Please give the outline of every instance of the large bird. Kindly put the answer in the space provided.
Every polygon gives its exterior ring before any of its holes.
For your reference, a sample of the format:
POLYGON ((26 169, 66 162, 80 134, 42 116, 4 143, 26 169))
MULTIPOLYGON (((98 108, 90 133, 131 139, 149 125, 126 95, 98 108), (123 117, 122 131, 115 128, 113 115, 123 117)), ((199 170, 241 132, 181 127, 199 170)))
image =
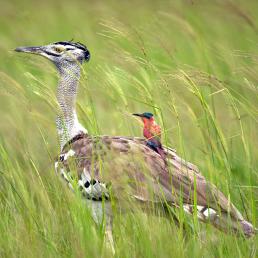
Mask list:
POLYGON ((115 136, 90 136, 84 126, 79 123, 76 111, 76 98, 82 62, 90 60, 90 52, 84 44, 67 41, 61 41, 42 46, 30 47, 18 47, 15 51, 41 55, 54 63, 59 74, 59 81, 57 89, 57 98, 60 110, 56 123, 61 145, 61 153, 55 165, 57 170, 72 188, 75 188, 71 183, 71 173, 75 170, 79 186, 84 195, 93 203, 100 203, 104 199, 115 198, 119 204, 129 204, 128 200, 133 200, 147 204, 152 203, 165 204, 176 207, 182 207, 188 214, 196 214, 200 220, 210 223, 223 230, 229 230, 238 234, 243 234, 247 237, 254 235, 255 230, 251 223, 247 222, 233 204, 211 183, 205 179, 194 165, 180 158, 173 149, 163 146, 165 160, 155 151, 148 147, 144 138, 115 136))

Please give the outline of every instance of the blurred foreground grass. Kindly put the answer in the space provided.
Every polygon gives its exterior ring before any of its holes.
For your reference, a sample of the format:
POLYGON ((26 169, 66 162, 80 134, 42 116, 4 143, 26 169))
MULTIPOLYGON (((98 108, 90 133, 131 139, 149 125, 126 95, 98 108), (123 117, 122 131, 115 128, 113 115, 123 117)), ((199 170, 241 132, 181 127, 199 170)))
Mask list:
MULTIPOLYGON (((0 198, 0 257, 111 257, 110 252, 102 242, 103 230, 94 225, 83 201, 64 187, 54 174, 53 159, 59 151, 55 128, 55 88, 57 79, 54 67, 41 57, 20 55, 12 51, 15 47, 23 45, 40 45, 56 41, 74 39, 86 44, 91 51, 92 59, 84 68, 77 108, 82 122, 91 134, 128 135, 141 135, 138 122, 130 114, 134 112, 153 111, 165 130, 164 143, 175 148, 182 157, 198 165, 204 175, 224 192, 250 221, 257 226, 258 202, 258 129, 258 5, 257 1, 107 1, 7 1, 1 0, 0 19, 0 198)), ((257 239, 247 240, 222 233, 208 225, 203 225, 185 238, 171 221, 138 212, 115 217, 114 230, 117 257, 255 257, 257 239)))

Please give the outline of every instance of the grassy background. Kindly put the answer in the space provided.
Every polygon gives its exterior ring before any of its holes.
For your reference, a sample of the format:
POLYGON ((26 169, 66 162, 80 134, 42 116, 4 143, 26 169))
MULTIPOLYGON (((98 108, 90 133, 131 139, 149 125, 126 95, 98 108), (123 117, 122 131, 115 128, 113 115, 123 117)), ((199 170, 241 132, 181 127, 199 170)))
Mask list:
MULTIPOLYGON (((57 78, 54 67, 41 57, 22 55, 12 51, 15 47, 23 45, 41 45, 56 41, 74 39, 87 45, 92 55, 91 61, 85 65, 78 101, 79 118, 91 134, 128 135, 141 135, 140 125, 130 113, 152 111, 165 130, 163 142, 175 148, 180 155, 198 165, 204 175, 224 192, 250 221, 257 226, 258 204, 257 184, 258 180, 258 115, 258 2, 254 1, 133 1, 33 1, 29 0, 1 1, 0 16, 0 179, 0 257, 111 257, 110 251, 103 243, 103 229, 94 225, 88 211, 79 196, 73 195, 63 186, 53 172, 53 159, 59 150, 55 127, 55 89, 57 78)), ((147 216, 139 212, 116 217, 114 228, 116 257, 256 257, 257 238, 249 240, 221 233, 208 225, 201 225, 186 237, 170 221, 159 217, 147 216)))

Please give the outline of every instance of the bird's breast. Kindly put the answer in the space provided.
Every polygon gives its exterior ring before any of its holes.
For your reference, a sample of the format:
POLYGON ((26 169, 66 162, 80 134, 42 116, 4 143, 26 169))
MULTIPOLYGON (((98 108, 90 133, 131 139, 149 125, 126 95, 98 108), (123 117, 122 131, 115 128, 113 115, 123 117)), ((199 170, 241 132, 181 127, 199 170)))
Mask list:
POLYGON ((145 138, 150 139, 148 138, 152 138, 153 135, 151 133, 149 129, 145 127, 143 130, 143 134, 145 138))

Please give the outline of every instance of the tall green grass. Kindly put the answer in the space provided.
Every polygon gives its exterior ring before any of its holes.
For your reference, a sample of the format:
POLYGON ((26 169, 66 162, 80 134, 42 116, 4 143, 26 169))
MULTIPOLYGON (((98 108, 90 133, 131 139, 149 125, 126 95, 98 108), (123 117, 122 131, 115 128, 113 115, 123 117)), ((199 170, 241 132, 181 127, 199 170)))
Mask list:
MULTIPOLYGON (((132 1, 128 2, 114 1, 37 1, 22 0, 18 1, 2 1, 0 11, 0 118, 0 233, 0 257, 111 257, 111 250, 103 243, 104 233, 103 227, 95 225, 83 200, 68 190, 54 174, 53 161, 59 150, 55 127, 56 106, 55 89, 57 78, 54 67, 46 60, 35 56, 20 55, 11 51, 17 46, 46 44, 54 41, 74 39, 86 44, 92 53, 92 60, 84 66, 77 107, 80 119, 91 134, 126 135, 141 135, 140 126, 130 113, 148 111, 153 112, 164 129, 164 143, 176 149, 181 156, 197 165, 208 180, 217 185, 252 223, 257 226, 258 138, 257 130, 258 124, 258 63, 257 58, 258 44, 258 5, 256 1, 132 1)), ((256 257, 257 237, 249 240, 221 233, 209 225, 201 225, 186 236, 169 220, 160 216, 153 216, 138 212, 118 215, 114 219, 114 238, 117 257, 256 257)))

